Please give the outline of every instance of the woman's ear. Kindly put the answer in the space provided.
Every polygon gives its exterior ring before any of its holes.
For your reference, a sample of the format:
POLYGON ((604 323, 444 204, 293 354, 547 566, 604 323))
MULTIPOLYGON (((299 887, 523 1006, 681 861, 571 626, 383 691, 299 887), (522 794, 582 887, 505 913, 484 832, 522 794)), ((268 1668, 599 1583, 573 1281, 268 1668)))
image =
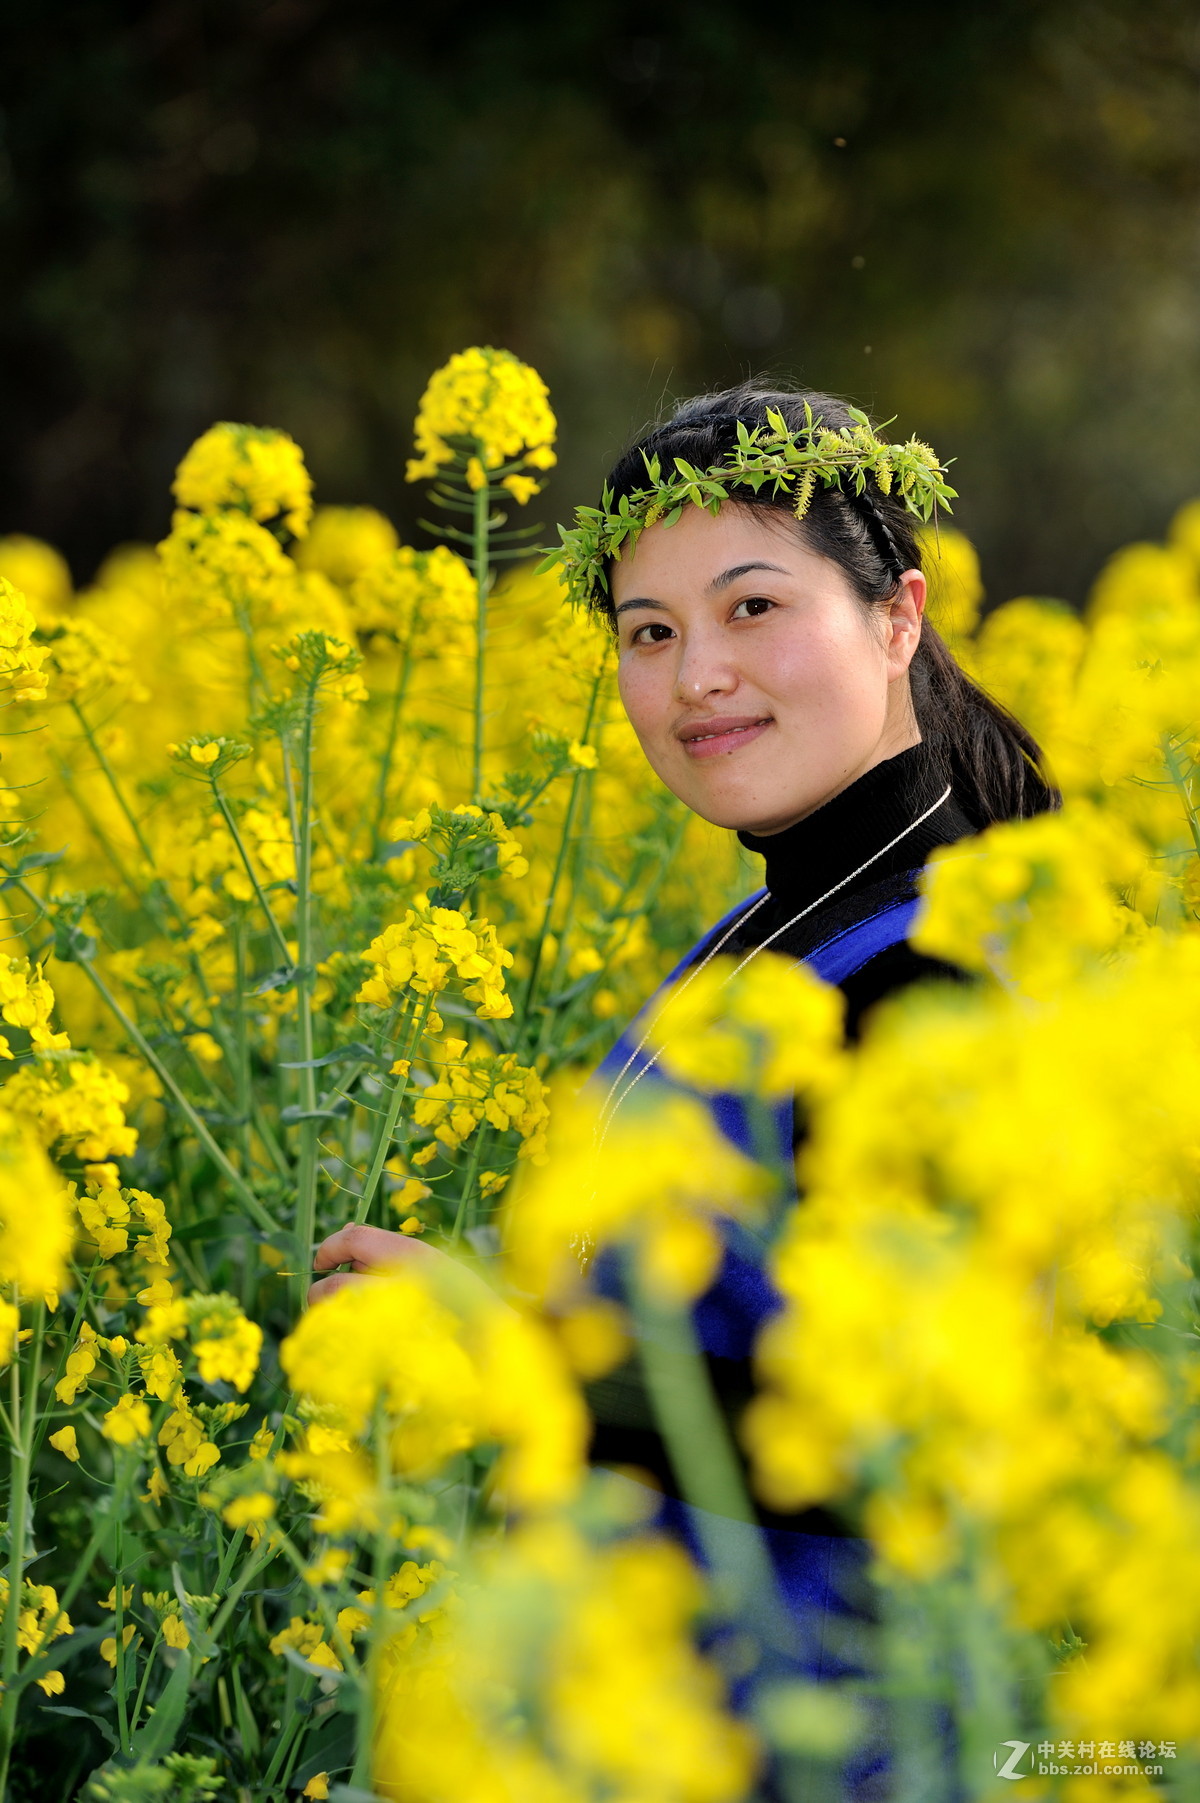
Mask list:
POLYGON ((887 642, 888 680, 892 681, 903 677, 908 670, 920 640, 927 593, 926 579, 919 570, 910 569, 901 576, 897 590, 888 606, 887 618, 889 635, 887 642))

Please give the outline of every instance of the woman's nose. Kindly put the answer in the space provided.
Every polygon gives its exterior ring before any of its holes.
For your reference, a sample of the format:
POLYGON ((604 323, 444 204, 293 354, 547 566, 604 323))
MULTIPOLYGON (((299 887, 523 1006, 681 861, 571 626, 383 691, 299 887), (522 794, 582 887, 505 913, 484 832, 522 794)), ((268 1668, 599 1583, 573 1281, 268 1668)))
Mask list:
POLYGON ((677 668, 675 690, 678 699, 694 704, 713 694, 728 693, 737 686, 737 675, 730 663, 724 648, 705 637, 693 638, 684 644, 677 668))

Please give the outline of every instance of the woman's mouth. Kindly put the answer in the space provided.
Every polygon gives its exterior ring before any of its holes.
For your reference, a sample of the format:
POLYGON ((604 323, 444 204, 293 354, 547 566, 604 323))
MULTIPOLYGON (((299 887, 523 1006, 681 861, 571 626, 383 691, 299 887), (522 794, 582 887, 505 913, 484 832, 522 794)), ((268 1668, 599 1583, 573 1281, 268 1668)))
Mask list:
POLYGON ((715 717, 710 720, 696 723, 682 730, 679 734, 684 750, 689 757, 696 759, 710 758, 734 751, 756 740, 773 723, 770 717, 715 717))

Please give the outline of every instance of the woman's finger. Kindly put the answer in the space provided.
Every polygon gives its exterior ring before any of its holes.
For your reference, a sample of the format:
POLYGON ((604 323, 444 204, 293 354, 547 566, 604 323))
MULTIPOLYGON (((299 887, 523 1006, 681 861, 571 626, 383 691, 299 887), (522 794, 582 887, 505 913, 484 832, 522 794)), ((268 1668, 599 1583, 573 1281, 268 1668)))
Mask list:
POLYGON ((314 1262, 316 1270, 331 1270, 340 1265, 351 1264, 357 1269, 370 1269, 428 1255, 430 1250, 408 1236, 371 1226, 351 1223, 332 1234, 317 1247, 314 1262))

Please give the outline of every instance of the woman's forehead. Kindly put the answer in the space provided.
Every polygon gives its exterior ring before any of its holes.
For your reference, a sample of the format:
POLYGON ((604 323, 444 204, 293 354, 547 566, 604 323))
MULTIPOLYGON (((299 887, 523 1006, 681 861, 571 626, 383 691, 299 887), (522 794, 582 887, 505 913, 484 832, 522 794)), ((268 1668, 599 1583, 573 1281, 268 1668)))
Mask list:
POLYGON ((611 580, 614 600, 620 603, 636 590, 708 587, 744 564, 768 565, 786 574, 812 575, 814 565, 827 562, 806 544, 796 522, 776 508, 736 506, 726 503, 716 515, 690 505, 673 526, 658 523, 643 530, 633 550, 612 565, 611 580))

